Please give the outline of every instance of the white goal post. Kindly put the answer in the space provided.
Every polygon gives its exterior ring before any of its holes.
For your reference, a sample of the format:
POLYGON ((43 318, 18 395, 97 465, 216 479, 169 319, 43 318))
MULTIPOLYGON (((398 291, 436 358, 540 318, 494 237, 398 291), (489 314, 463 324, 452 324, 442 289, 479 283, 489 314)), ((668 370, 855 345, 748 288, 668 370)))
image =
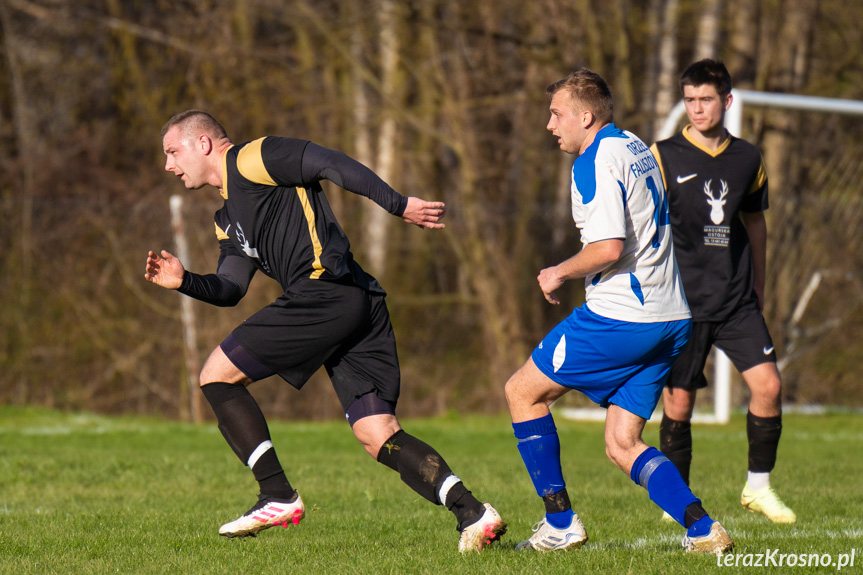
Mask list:
MULTIPOLYGON (((733 90, 734 101, 725 118, 726 127, 731 134, 741 137, 743 111, 746 106, 756 106, 797 111, 809 111, 863 116, 863 101, 774 93, 746 90, 733 90)), ((692 422, 724 424, 729 421, 731 409, 731 362, 721 350, 714 348, 713 369, 714 413, 697 413, 693 415, 692 422)), ((656 140, 669 139, 679 128, 680 123, 685 114, 685 103, 681 100, 672 109, 656 136, 656 140)), ((565 418, 580 420, 604 420, 606 410, 598 408, 561 408, 557 411, 565 418)), ((662 414, 656 415, 651 419, 658 419, 662 414)))

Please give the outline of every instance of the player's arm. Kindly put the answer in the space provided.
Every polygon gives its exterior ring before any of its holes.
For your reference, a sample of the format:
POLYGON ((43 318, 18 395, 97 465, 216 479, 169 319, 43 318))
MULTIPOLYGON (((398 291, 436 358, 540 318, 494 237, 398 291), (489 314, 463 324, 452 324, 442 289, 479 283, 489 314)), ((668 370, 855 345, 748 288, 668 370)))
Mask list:
POLYGON ((430 202, 414 197, 406 197, 398 193, 369 168, 341 152, 324 148, 313 143, 308 143, 302 156, 302 177, 305 182, 315 182, 326 179, 353 193, 367 197, 390 213, 401 217, 407 222, 426 228, 441 228, 446 227, 439 221, 445 216, 446 208, 444 202, 430 202))
POLYGON ((185 271, 182 284, 178 289, 179 292, 204 302, 221 307, 235 306, 245 295, 257 268, 251 260, 238 252, 229 239, 220 239, 220 256, 216 274, 203 275, 185 271))
POLYGON ((767 226, 764 211, 752 212, 745 212, 741 211, 739 214, 748 236, 752 254, 754 281, 754 286, 758 299, 759 307, 764 308, 764 297, 766 269, 767 226))
POLYGON ((153 251, 149 251, 147 259, 144 278, 148 281, 167 289, 178 289, 182 283, 183 276, 185 271, 184 267, 180 260, 165 250, 161 250, 159 254, 153 251))
POLYGON ((753 265, 754 285, 758 300, 759 308, 764 309, 764 294, 766 279, 767 226, 764 211, 769 208, 768 191, 768 184, 765 166, 762 160, 750 191, 741 203, 739 211, 739 216, 745 228, 751 247, 753 265))
POLYGON ((554 292, 567 280, 580 278, 601 272, 619 259, 623 251, 624 243, 622 239, 609 239, 586 244, 579 253, 555 266, 541 270, 537 278, 544 296, 549 303, 556 305, 561 302, 554 292))
POLYGON ((201 275, 186 270, 178 258, 163 250, 160 256, 151 251, 148 256, 145 279, 168 289, 174 289, 183 294, 216 306, 225 307, 234 306, 244 297, 256 269, 251 261, 238 253, 229 240, 220 240, 220 256, 217 273, 201 275))
POLYGON ((578 253, 556 266, 542 270, 537 278, 541 289, 547 301, 552 304, 560 304, 559 300, 554 292, 567 280, 585 277, 601 272, 618 260, 623 252, 626 231, 625 216, 625 192, 621 192, 619 182, 622 181, 617 172, 615 163, 598 159, 592 164, 584 164, 573 170, 573 182, 580 190, 591 189, 595 190, 595 195, 592 201, 585 205, 585 215, 582 239, 587 242, 578 253))

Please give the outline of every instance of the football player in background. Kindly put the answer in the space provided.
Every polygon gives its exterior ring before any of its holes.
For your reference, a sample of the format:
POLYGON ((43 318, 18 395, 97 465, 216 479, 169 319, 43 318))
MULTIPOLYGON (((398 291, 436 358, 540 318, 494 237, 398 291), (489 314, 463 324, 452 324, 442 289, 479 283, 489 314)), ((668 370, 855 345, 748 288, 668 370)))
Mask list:
POLYGON ((725 114, 732 104, 731 78, 723 62, 706 59, 690 65, 681 76, 680 84, 690 124, 677 134, 651 147, 661 167, 668 198, 675 252, 693 319, 693 332, 690 341, 673 366, 663 397, 664 412, 660 430, 660 449, 676 465, 688 485, 692 453, 691 417, 698 389, 708 386, 703 371, 712 345, 724 350, 752 392, 747 416, 748 474, 741 496, 741 505, 777 523, 794 523, 797 515, 780 499, 770 484, 770 474, 775 465, 782 427, 781 408, 781 384, 774 346, 762 314, 764 305, 767 229, 764 213, 768 206, 767 177, 760 151, 750 143, 729 134, 724 125, 725 114))

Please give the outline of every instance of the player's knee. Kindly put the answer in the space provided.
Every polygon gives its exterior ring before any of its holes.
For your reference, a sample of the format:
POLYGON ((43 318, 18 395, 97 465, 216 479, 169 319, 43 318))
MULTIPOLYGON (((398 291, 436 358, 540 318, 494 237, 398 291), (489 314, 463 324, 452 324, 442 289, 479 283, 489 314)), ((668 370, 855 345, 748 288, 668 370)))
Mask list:
POLYGON ((511 377, 506 383, 504 388, 505 396, 508 405, 511 407, 517 402, 517 392, 516 385, 511 377))
POLYGON ((605 448, 605 452, 607 457, 610 461, 616 465, 615 452, 614 447, 607 442, 606 443, 605 448))
POLYGON ((247 385, 258 379, 253 380, 237 367, 225 354, 221 348, 217 346, 210 355, 206 361, 199 375, 199 385, 203 387, 208 384, 216 382, 221 382, 247 385))
POLYGON ((216 381, 211 377, 212 375, 211 370, 208 370, 206 363, 200 372, 198 378, 199 386, 203 387, 208 384, 216 381))
POLYGON ((625 446, 622 445, 618 437, 612 433, 606 433, 605 440, 605 453, 609 460, 616 465, 619 466, 618 462, 622 459, 622 457, 625 452, 625 446))
POLYGON ((218 367, 212 359, 212 356, 204 365, 199 375, 199 385, 202 387, 211 383, 223 381, 227 383, 235 383, 232 381, 226 381, 230 378, 226 378, 225 370, 218 367))
POLYGON ((510 410, 526 404, 532 404, 536 402, 534 395, 530 392, 529 387, 523 379, 519 377, 518 371, 506 382, 504 390, 506 399, 510 410))
POLYGON ((398 432, 401 428, 397 420, 394 415, 378 415, 361 418, 352 426, 352 430, 356 438, 371 457, 377 459, 379 453, 385 442, 398 432))
POLYGON ((663 412, 671 419, 677 421, 688 421, 691 417, 695 401, 695 394, 689 391, 677 388, 665 388, 663 395, 663 412))
POLYGON ((625 470, 626 454, 628 451, 618 444, 607 441, 606 444, 606 455, 611 462, 618 468, 625 470))
POLYGON ((772 401, 778 400, 781 394, 781 381, 777 374, 770 374, 762 380, 756 388, 752 389, 753 395, 759 395, 765 399, 772 401))
POLYGON ((634 459, 634 455, 640 452, 644 447, 643 441, 638 437, 634 437, 627 433, 622 431, 606 433, 605 439, 606 455, 611 462, 617 467, 627 473, 634 459))
POLYGON ((547 404, 551 402, 546 400, 543 392, 536 384, 525 372, 525 367, 523 367, 510 377, 505 386, 504 390, 506 399, 511 411, 515 407, 545 403, 547 404))

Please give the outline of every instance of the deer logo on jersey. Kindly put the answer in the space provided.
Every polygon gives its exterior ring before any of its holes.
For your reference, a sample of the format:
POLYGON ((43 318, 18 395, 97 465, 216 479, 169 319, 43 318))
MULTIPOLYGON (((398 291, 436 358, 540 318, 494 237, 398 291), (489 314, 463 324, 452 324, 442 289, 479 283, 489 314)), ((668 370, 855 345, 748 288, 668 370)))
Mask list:
POLYGON ((241 226, 237 221, 237 237, 241 245, 243 252, 247 255, 252 258, 260 259, 258 252, 256 248, 251 247, 250 243, 247 239, 241 226))
POLYGON ((718 198, 715 198, 710 187, 712 180, 708 180, 704 186, 704 192, 709 198, 707 201, 711 208, 710 217, 712 222, 716 225, 720 225, 724 220, 725 216, 723 207, 726 203, 725 199, 728 194, 728 185, 724 180, 720 180, 722 187, 718 198))

